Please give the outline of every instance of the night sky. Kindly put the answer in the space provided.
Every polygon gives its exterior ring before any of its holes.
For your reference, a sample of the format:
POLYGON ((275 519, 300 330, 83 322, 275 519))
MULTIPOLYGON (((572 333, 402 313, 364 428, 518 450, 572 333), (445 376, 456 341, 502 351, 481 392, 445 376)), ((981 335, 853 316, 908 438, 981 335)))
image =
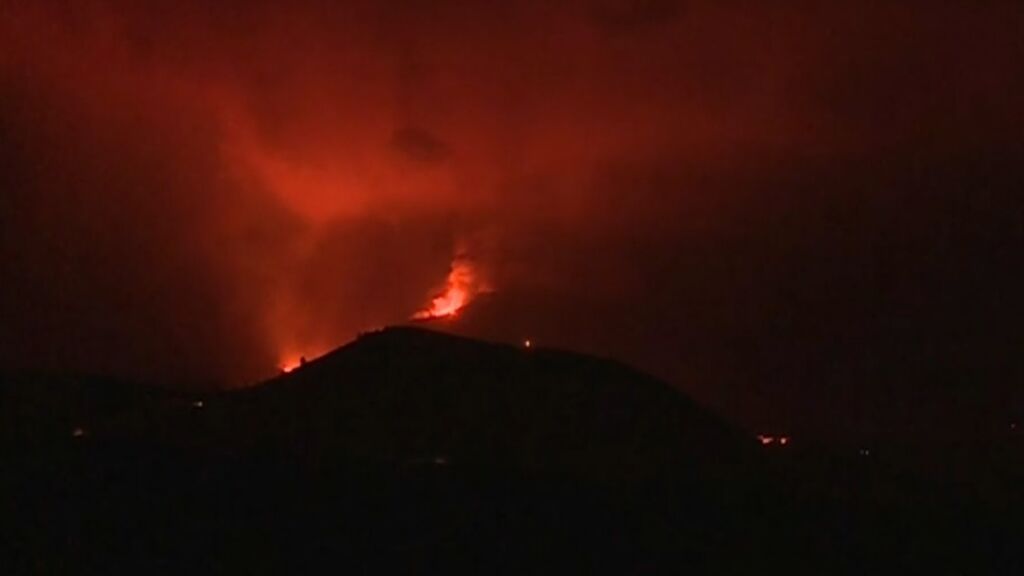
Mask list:
POLYGON ((424 315, 451 279, 468 305, 430 325, 484 338, 566 348, 618 358, 664 379, 745 427, 835 438, 949 436, 1004 426, 1024 413, 1024 6, 1021 2, 761 2, 731 1, 457 2, 116 2, 5 0, 0 6, 0 360, 6 370, 84 371, 166 385, 235 387, 269 376, 300 355, 316 356, 368 330, 424 315))

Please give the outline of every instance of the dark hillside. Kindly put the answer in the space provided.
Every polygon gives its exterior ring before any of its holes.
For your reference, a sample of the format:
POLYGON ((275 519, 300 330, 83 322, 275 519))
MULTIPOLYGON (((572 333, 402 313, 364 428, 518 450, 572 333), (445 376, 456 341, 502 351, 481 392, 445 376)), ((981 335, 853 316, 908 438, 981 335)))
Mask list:
MULTIPOLYGON (((6 378, 0 388, 0 444, 5 450, 0 479, 0 561, 6 573, 306 573, 327 568, 345 572, 486 573, 674 573, 725 574, 802 573, 1020 573, 1018 467, 1008 458, 1005 472, 990 483, 941 483, 926 475, 908 473, 898 457, 881 447, 870 455, 793 445, 761 447, 662 383, 615 362, 560 351, 495 345, 409 327, 373 332, 325 356, 253 388, 202 396, 178 394, 94 377, 6 378)), ((1006 455, 1020 451, 1015 443, 1005 445, 1006 455)))
POLYGON ((596 479, 642 479, 683 467, 719 468, 733 463, 755 444, 668 386, 617 363, 566 352, 491 344, 414 328, 393 328, 365 335, 353 343, 256 388, 227 395, 211 405, 210 416, 258 439, 302 440, 304 444, 332 444, 367 459, 401 463, 439 459, 514 468, 524 472, 573 474, 596 479))

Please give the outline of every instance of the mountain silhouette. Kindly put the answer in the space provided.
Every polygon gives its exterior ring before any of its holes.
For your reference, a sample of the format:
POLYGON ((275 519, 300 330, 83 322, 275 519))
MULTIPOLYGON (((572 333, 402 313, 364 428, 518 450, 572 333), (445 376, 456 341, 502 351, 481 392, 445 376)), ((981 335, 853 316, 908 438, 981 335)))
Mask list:
POLYGON ((250 388, 203 394, 157 389, 94 376, 0 377, 0 441, 5 457, 0 473, 0 564, 6 573, 307 573, 329 568, 345 572, 537 574, 554 573, 815 573, 850 574, 902 572, 1017 573, 1021 562, 1013 510, 1020 510, 1018 466, 977 489, 904 473, 884 451, 816 453, 800 443, 765 446, 701 408, 676 389, 618 362, 559 350, 488 343, 409 326, 371 332, 326 355, 250 388))
POLYGON ((395 462, 434 461, 506 467, 531 473, 583 475, 611 480, 641 479, 684 467, 717 468, 750 450, 753 441, 699 407, 674 388, 619 363, 568 352, 487 343, 413 327, 396 327, 362 335, 352 343, 252 389, 228 393, 211 402, 210 417, 232 424, 234 430, 243 430, 250 441, 337 447, 365 459, 395 462))

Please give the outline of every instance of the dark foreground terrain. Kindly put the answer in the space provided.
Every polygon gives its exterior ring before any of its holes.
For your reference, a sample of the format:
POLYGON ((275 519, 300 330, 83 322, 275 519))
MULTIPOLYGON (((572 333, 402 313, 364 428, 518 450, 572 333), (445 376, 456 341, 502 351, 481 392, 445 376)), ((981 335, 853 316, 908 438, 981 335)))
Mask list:
POLYGON ((329 568, 342 573, 595 573, 1022 574, 1021 440, 1015 432, 993 439, 937 473, 896 450, 817 449, 798 444, 766 446, 711 416, 667 386, 621 365, 574 354, 488 344, 402 327, 371 334, 294 372, 248 390, 208 395, 170 393, 94 378, 7 378, 0 390, 0 438, 4 450, 0 480, 0 573, 307 573, 329 568))

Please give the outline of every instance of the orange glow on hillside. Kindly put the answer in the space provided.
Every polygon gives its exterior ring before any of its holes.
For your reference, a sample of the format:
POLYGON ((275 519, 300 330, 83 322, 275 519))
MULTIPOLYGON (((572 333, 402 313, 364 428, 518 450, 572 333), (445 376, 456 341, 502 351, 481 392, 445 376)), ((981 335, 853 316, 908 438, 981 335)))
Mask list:
MULTIPOLYGON (((282 347, 283 352, 279 354, 276 367, 281 374, 287 374, 295 371, 311 362, 313 362, 329 353, 331 348, 320 344, 304 342, 300 345, 294 344, 282 347)), ((347 339, 341 339, 336 343, 340 345, 355 338, 355 334, 347 339)))
POLYGON ((282 360, 279 364, 281 371, 285 373, 289 373, 300 367, 305 363, 305 358, 302 356, 297 354, 295 355, 291 355, 282 360))
POLYGON ((466 258, 456 257, 452 264, 445 286, 442 292, 434 297, 426 308, 414 314, 413 319, 422 320, 451 317, 457 315, 461 309, 465 307, 480 290, 480 284, 476 272, 470 262, 466 258))

